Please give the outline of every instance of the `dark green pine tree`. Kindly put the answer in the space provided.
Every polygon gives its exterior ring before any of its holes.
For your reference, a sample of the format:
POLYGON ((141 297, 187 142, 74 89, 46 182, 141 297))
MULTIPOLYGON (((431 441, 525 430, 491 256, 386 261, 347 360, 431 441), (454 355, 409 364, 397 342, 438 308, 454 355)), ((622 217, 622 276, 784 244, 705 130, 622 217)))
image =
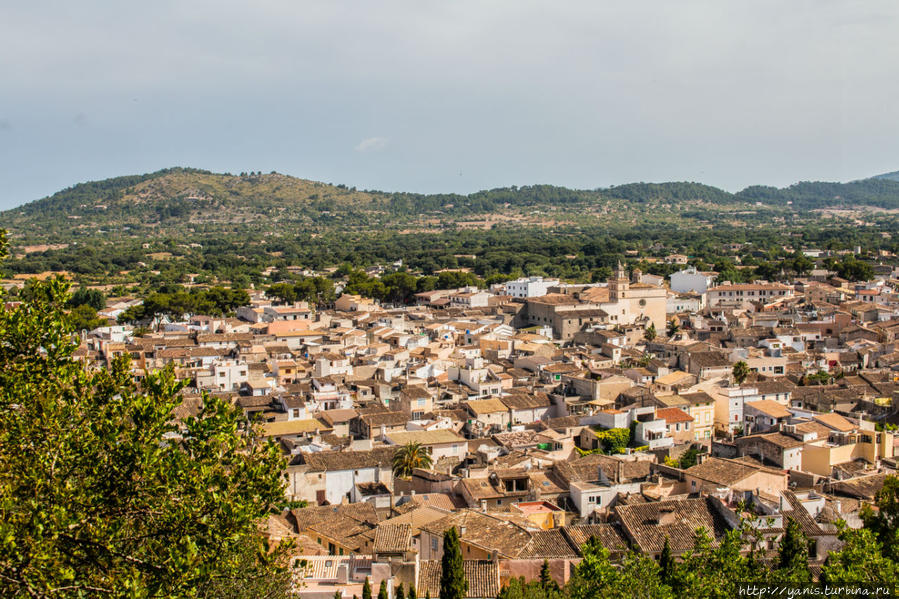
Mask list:
POLYGON ((792 518, 788 518, 786 528, 778 549, 778 569, 780 574, 790 581, 795 582, 809 582, 808 558, 809 559, 808 541, 799 524, 792 518))
POLYGON ((408 597, 407 599, 417 599, 417 593, 414 584, 410 584, 409 586, 408 597))
POLYGON ((444 532, 443 547, 443 553, 441 567, 440 589, 439 594, 440 599, 464 599, 468 589, 468 582, 464 574, 462 553, 458 534, 454 526, 444 532))
POLYGON ((370 582, 367 576, 363 584, 362 594, 362 599, 372 599, 372 594, 370 582))
POLYGON ((662 552, 661 553, 659 561, 660 575, 662 582, 670 586, 674 576, 675 562, 671 550, 668 536, 666 535, 662 552))
POLYGON ((378 595, 378 599, 389 599, 387 585, 386 580, 382 580, 380 584, 378 595))
POLYGON ((552 577, 550 571, 548 560, 544 559, 540 574, 540 585, 547 592, 559 590, 559 587, 552 577))
POLYGON ((343 597, 341 591, 337 590, 339 591, 335 591, 335 593, 333 599, 343 599, 343 597))
POLYGON ((402 583, 398 583, 395 593, 395 599, 406 599, 405 594, 404 587, 402 583))

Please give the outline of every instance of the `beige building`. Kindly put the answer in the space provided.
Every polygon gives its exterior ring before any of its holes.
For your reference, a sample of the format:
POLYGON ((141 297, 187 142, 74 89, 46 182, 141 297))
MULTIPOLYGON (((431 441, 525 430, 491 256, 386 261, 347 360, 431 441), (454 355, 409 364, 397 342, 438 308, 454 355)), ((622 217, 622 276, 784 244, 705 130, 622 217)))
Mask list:
POLYGON ((788 474, 781 470, 758 466, 753 466, 738 460, 725 459, 710 457, 703 462, 685 470, 683 474, 690 493, 697 493, 701 491, 714 494, 725 488, 734 492, 749 491, 760 491, 776 497, 788 488, 788 474))
POLYGON ((894 433, 871 430, 854 429, 850 431, 832 429, 828 417, 839 416, 835 414, 825 414, 815 420, 832 430, 826 439, 818 439, 805 444, 802 454, 802 470, 823 476, 832 476, 834 466, 861 459, 871 464, 877 464, 881 459, 894 457, 894 433))
POLYGON ((658 331, 664 331, 666 327, 667 290, 661 286, 644 283, 630 283, 620 262, 614 277, 609 280, 609 303, 600 303, 600 308, 608 313, 610 322, 617 325, 644 324, 648 326, 651 322, 658 331))
POLYGON ((631 283, 620 263, 615 276, 608 281, 607 300, 604 293, 593 296, 584 291, 579 298, 568 294, 553 293, 527 300, 526 316, 528 325, 551 325, 554 336, 562 340, 568 340, 591 323, 619 326, 637 325, 643 327, 653 323, 657 331, 664 331, 666 326, 666 312, 667 290, 661 286, 644 283, 631 283))
POLYGON ((779 283, 752 283, 748 284, 727 284, 707 289, 707 302, 709 307, 728 306, 739 306, 746 303, 765 302, 788 298, 794 295, 793 288, 779 283))
POLYGON ((347 294, 342 294, 336 301, 334 305, 336 310, 346 312, 368 312, 377 310, 378 308, 374 301, 357 295, 347 294))

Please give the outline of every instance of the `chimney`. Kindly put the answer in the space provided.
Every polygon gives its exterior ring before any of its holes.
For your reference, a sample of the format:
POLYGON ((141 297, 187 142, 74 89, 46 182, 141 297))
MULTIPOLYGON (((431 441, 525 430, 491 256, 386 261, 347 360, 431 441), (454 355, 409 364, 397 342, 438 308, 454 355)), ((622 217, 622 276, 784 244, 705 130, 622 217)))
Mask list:
MULTIPOLYGON (((348 584, 349 578, 349 569, 347 563, 341 563, 337 569, 337 584, 341 584, 343 585, 348 584)), ((340 591, 341 595, 342 597, 342 591, 340 591)))
POLYGON ((675 523, 676 517, 674 510, 671 508, 664 508, 659 510, 657 517, 657 524, 661 526, 664 525, 669 525, 675 523))

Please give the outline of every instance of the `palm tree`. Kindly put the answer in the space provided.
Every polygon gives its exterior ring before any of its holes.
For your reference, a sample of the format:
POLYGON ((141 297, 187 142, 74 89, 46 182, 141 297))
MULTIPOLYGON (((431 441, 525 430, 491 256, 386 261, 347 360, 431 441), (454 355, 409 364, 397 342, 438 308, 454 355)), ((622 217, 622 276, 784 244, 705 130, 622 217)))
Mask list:
POLYGON ((734 364, 733 368, 732 373, 734 380, 737 385, 741 385, 746 379, 749 376, 750 370, 747 363, 744 361, 739 361, 734 364))
POLYGON ((414 468, 420 468, 429 469, 433 463, 432 457, 421 443, 415 442, 411 442, 398 449, 393 458, 392 463, 394 475, 398 477, 410 477, 414 468))
POLYGON ((679 332, 680 328, 680 324, 676 318, 672 318, 668 323, 667 331, 668 337, 672 337, 679 332))

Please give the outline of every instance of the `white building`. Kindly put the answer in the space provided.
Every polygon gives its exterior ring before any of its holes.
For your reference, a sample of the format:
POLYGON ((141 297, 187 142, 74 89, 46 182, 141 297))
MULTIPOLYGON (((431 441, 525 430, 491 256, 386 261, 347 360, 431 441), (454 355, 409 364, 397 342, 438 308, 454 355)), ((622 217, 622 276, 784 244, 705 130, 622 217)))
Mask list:
POLYGON ((506 282, 505 287, 506 294, 514 297, 525 298, 546 296, 548 288, 559 284, 559 279, 544 279, 543 277, 535 276, 531 277, 520 278, 516 280, 506 282))
POLYGON ((204 376, 205 387, 216 389, 220 391, 236 391, 249 380, 247 363, 234 360, 222 360, 210 365, 210 369, 212 376, 212 380, 208 382, 204 376))
POLYGON ((666 301, 666 314, 677 314, 687 312, 699 312, 703 307, 702 296, 691 294, 681 294, 669 292, 666 301))
POLYGON ((677 272, 670 275, 670 286, 671 290, 677 293, 685 293, 692 292, 704 294, 717 278, 717 273, 698 271, 694 266, 677 272))

